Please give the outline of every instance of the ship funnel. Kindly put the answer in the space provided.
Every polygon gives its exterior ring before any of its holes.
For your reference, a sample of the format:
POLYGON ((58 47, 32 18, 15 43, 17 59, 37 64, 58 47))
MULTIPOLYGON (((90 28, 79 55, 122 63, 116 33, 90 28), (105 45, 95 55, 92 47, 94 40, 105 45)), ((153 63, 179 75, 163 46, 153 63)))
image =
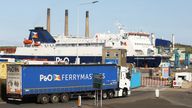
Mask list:
POLYGON ((86 11, 86 18, 85 31, 85 37, 87 37, 88 39, 89 35, 89 13, 90 12, 86 11))
POLYGON ((172 47, 174 51, 175 45, 175 37, 173 33, 172 36, 172 47))
POLYGON ((68 36, 68 10, 66 8, 65 13, 65 30, 63 31, 65 31, 64 35, 67 36, 68 36))
POLYGON ((47 8, 47 30, 50 34, 50 8, 47 8))
POLYGON ((155 37, 154 33, 151 33, 151 43, 154 47, 155 45, 155 37))

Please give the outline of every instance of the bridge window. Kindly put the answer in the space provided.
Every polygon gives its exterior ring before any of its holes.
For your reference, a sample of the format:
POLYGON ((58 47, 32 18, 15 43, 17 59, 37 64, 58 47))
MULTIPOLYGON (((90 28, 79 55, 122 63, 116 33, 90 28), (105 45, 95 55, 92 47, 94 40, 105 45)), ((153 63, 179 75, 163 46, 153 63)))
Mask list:
POLYGON ((108 51, 106 54, 106 57, 109 57, 110 55, 110 53, 108 51))

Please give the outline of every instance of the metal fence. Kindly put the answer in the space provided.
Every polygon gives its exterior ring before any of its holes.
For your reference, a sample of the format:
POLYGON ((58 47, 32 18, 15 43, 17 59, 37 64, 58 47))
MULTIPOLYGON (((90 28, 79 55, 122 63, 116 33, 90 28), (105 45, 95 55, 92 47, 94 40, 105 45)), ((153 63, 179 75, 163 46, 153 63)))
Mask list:
POLYGON ((161 87, 170 86, 170 81, 167 79, 162 79, 158 77, 141 77, 142 85, 143 86, 157 86, 161 87))

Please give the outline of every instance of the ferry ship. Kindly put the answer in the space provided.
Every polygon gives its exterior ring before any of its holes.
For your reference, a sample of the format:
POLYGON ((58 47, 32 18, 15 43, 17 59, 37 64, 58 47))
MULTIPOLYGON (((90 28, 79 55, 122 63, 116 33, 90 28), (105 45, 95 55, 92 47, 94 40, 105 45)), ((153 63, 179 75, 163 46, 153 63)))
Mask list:
POLYGON ((15 53, 9 54, 1 52, 0 54, 0 58, 14 58, 17 60, 28 60, 49 61, 53 61, 69 63, 98 63, 98 64, 102 62, 102 48, 107 47, 121 49, 127 49, 127 63, 134 63, 138 67, 158 67, 160 64, 162 59, 162 55, 157 54, 155 46, 155 40, 154 36, 148 33, 142 32, 125 32, 123 28, 118 24, 119 29, 119 33, 114 34, 110 33, 98 33, 93 37, 89 37, 89 15, 87 10, 86 13, 86 32, 85 37, 73 37, 68 35, 68 10, 65 10, 65 35, 53 36, 50 33, 50 10, 48 7, 47 12, 47 31, 41 27, 37 27, 31 30, 28 39, 26 39, 22 42, 24 43, 22 47, 17 47, 15 53))
POLYGON ((122 49, 126 49, 127 51, 127 63, 134 63, 138 67, 142 67, 146 66, 151 67, 158 67, 161 62, 161 55, 156 54, 155 50, 154 41, 153 35, 147 34, 149 33, 139 32, 126 32, 120 28, 120 32, 116 34, 111 34, 109 33, 105 34, 97 33, 94 37, 90 38, 83 37, 59 36, 54 36, 54 37, 46 30, 41 27, 37 27, 35 28, 30 30, 30 33, 29 38, 24 40, 23 42, 23 46, 22 47, 18 47, 16 48, 16 52, 12 54, 8 54, 1 52, 0 54, 0 58, 14 58, 17 60, 28 60, 51 61, 58 61, 58 62, 62 61, 68 63, 76 63, 79 59, 79 63, 101 63, 102 61, 102 50, 104 47, 108 47, 122 49))

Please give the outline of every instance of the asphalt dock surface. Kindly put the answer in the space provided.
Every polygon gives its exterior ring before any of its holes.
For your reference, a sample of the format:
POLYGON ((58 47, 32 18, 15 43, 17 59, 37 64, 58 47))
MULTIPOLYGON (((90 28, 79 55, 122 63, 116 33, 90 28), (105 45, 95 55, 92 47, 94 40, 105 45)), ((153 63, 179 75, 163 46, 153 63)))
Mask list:
MULTIPOLYGON (((109 99, 103 100, 102 108, 192 108, 192 89, 185 90, 183 89, 161 88, 160 89, 160 96, 161 97, 157 98, 155 96, 154 88, 148 88, 144 87, 146 88, 141 88, 135 89, 132 91, 130 96, 126 97, 109 99)), ((8 103, 1 101, 0 104, 0 108, 45 108, 78 108, 76 104, 76 100, 72 100, 71 102, 65 103, 51 104, 53 103, 45 104, 38 104, 34 101, 29 101, 18 103, 8 103)), ((94 100, 92 99, 82 99, 82 108, 100 108, 100 106, 98 106, 98 107, 94 105, 94 100)))

